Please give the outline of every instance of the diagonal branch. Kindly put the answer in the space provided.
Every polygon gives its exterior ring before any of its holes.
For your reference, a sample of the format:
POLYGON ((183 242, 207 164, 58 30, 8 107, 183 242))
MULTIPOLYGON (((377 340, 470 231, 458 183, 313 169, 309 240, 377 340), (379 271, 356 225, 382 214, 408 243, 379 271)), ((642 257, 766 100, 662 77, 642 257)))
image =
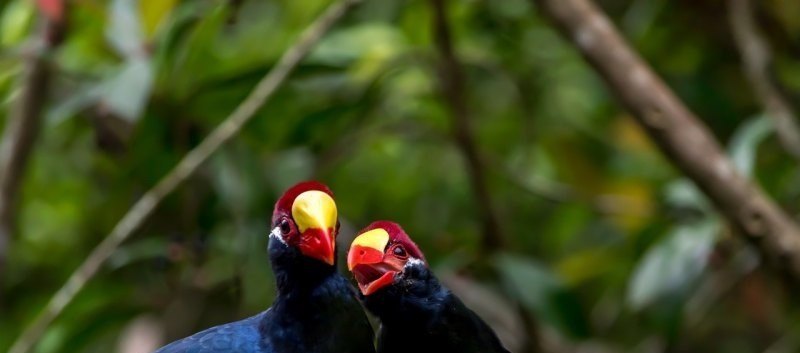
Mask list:
POLYGON ((795 281, 800 280, 800 230, 791 218, 765 195, 761 189, 737 172, 708 128, 693 114, 625 41, 604 13, 588 0, 534 0, 539 7, 560 29, 566 38, 572 41, 587 60, 603 78, 608 86, 642 126, 663 152, 676 166, 699 186, 731 224, 756 244, 767 259, 782 266, 795 281))
POLYGON ((490 193, 488 189, 484 162, 480 156, 470 123, 470 112, 466 102, 465 82, 462 65, 453 51, 451 35, 448 26, 448 22, 444 0, 430 0, 434 11, 433 26, 435 39, 441 60, 438 64, 438 73, 440 77, 441 89, 449 108, 452 119, 454 137, 457 144, 466 159, 467 169, 478 204, 482 219, 483 226, 482 241, 485 249, 489 251, 499 248, 503 242, 500 227, 500 221, 496 210, 493 206, 490 193))
POLYGON ((776 134, 784 149, 796 159, 800 159, 800 127, 797 122, 795 114, 770 73, 770 68, 772 64, 772 56, 768 44, 756 25, 751 0, 729 0, 729 19, 733 32, 734 40, 741 54, 743 69, 753 87, 767 114, 774 124, 776 134))
POLYGON ((360 0, 343 0, 331 6, 307 28, 303 32, 298 39, 283 55, 272 70, 262 79, 246 99, 214 130, 196 147, 192 150, 167 174, 151 189, 142 196, 125 215, 106 238, 93 250, 89 256, 50 300, 44 309, 26 329, 10 349, 10 353, 27 353, 39 339, 51 323, 100 268, 124 240, 131 236, 154 211, 160 202, 186 180, 217 150, 225 143, 238 134, 241 129, 270 98, 320 39, 360 0))
POLYGON ((28 160, 40 130, 43 108, 48 94, 52 68, 50 55, 62 41, 65 29, 62 17, 42 16, 43 22, 31 49, 26 53, 30 56, 25 65, 20 94, 8 119, 0 144, 0 278, 4 272, 7 252, 16 226, 15 221, 17 212, 19 192, 28 160))

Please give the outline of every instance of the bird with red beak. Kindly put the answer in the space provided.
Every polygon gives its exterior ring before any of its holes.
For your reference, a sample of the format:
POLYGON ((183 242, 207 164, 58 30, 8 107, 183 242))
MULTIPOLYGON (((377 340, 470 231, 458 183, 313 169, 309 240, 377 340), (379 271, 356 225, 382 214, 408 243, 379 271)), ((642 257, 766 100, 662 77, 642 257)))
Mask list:
POLYGON ((301 183, 287 191, 278 201, 272 218, 273 228, 270 234, 271 239, 277 241, 281 245, 289 246, 297 248, 301 254, 329 265, 333 265, 335 258, 335 236, 338 232, 339 223, 336 205, 330 190, 322 185, 301 183))
POLYGON ((362 296, 362 300, 367 309, 381 320, 381 328, 378 338, 377 353, 435 352, 508 353, 492 329, 449 290, 441 284, 428 267, 423 254, 418 247, 398 224, 387 221, 379 221, 371 224, 359 233, 352 243, 348 255, 348 267, 354 275, 362 296))
POLYGON ((336 271, 335 240, 339 230, 339 225, 336 204, 331 190, 326 186, 317 182, 302 182, 288 189, 277 201, 271 218, 268 252, 277 284, 278 293, 271 308, 247 319, 211 328, 163 347, 156 353, 231 353, 286 353, 305 352, 328 353, 374 353, 373 331, 350 283, 336 271))
POLYGON ((425 265, 424 257, 420 250, 397 224, 385 221, 379 221, 373 223, 362 231, 353 241, 347 258, 349 270, 353 272, 359 287, 363 295, 370 295, 381 289, 391 285, 409 262, 413 264, 425 265))

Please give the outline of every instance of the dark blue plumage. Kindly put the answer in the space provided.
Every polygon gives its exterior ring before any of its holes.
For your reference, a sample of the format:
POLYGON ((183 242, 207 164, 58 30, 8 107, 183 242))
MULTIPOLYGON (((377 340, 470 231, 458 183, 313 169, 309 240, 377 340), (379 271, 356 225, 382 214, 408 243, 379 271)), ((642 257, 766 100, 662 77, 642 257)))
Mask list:
POLYGON ((292 201, 302 191, 320 189, 333 196, 326 187, 316 184, 300 184, 291 189, 278 201, 273 218, 273 228, 269 243, 269 256, 277 284, 278 294, 270 309, 247 319, 214 327, 172 343, 160 349, 155 353, 279 353, 302 352, 327 353, 374 353, 374 337, 372 329, 350 283, 336 271, 335 263, 331 264, 309 256, 297 243, 307 241, 307 232, 301 232, 291 217, 292 201))
POLYGON ((259 324, 270 311, 266 311, 259 314, 243 320, 210 328, 183 339, 174 342, 158 350, 157 353, 204 353, 227 352, 272 352, 271 348, 266 346, 262 347, 260 336, 258 329, 259 324))
POLYGON ((366 307, 381 320, 381 328, 378 337, 377 353, 437 352, 483 353, 508 353, 490 327, 436 279, 423 262, 408 262, 403 271, 396 276, 392 284, 370 295, 363 297, 366 307))
POLYGON ((507 353, 492 329, 449 290, 440 284, 428 267, 423 253, 398 224, 390 221, 376 221, 362 230, 352 242, 348 255, 348 267, 353 273, 359 286, 365 306, 381 320, 377 352, 382 353, 436 352, 485 353, 507 353))

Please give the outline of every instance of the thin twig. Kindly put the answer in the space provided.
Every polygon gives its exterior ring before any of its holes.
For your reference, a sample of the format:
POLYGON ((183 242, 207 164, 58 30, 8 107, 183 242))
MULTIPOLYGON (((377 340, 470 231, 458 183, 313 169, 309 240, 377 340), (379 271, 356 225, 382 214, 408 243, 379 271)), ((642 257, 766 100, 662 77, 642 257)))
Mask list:
POLYGON ((743 69, 748 79, 752 85, 768 116, 773 121, 778 138, 784 149, 796 159, 800 159, 800 127, 797 122, 796 116, 787 100, 782 94, 774 78, 770 73, 770 69, 772 62, 772 55, 768 44, 757 27, 753 13, 752 0, 729 0, 729 19, 733 33, 733 37, 741 55, 743 69))
POLYGON ((483 227, 482 240, 485 250, 489 251, 501 247, 503 240, 498 214, 492 202, 485 173, 485 165, 476 146, 474 135, 470 123, 470 112, 467 106, 467 96, 465 90, 465 82, 462 65, 456 56, 453 49, 444 0, 430 0, 434 11, 433 28, 437 46, 441 59, 438 66, 442 92, 445 97, 452 119, 454 137, 466 161, 468 172, 477 200, 482 219, 483 227))
POLYGON ((15 222, 18 205, 19 192, 28 160, 40 130, 43 108, 48 95, 52 68, 51 54, 63 40, 65 28, 62 18, 53 18, 49 16, 41 16, 43 22, 31 47, 25 54, 29 56, 24 70, 21 92, 10 115, 0 143, 0 279, 3 276, 7 252, 16 226, 15 222))
POLYGON ((108 236, 95 248, 89 256, 52 298, 44 309, 19 337, 12 347, 9 353, 26 353, 38 341, 48 326, 93 276, 124 240, 137 230, 162 200, 197 170, 200 165, 225 143, 234 137, 275 92, 289 75, 322 37, 337 22, 360 0, 343 0, 330 7, 303 32, 298 39, 283 55, 275 66, 259 83, 246 99, 207 137, 195 148, 188 153, 158 184, 143 195, 123 217, 108 236))
POLYGON ((641 125, 662 151, 679 169, 701 188, 718 209, 737 230, 755 243, 768 260, 794 277, 791 283, 800 283, 800 229, 790 217, 762 192, 760 188, 737 172, 710 131, 684 104, 625 41, 605 14, 589 0, 534 0, 544 14, 550 17, 568 39, 572 41, 585 58, 603 78, 608 86, 641 125))

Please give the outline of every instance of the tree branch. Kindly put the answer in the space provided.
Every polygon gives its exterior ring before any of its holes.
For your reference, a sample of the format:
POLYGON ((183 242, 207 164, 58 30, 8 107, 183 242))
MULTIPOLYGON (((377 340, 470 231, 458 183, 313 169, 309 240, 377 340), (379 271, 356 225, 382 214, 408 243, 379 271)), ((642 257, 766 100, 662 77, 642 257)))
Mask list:
POLYGON ((796 159, 800 159, 800 128, 790 105, 782 94, 770 72, 772 57, 768 44, 758 29, 753 14, 752 2, 748 0, 729 0, 729 20, 732 28, 734 40, 741 54, 743 70, 752 85, 768 116, 773 121, 778 138, 784 149, 796 159))
POLYGON ((42 16, 43 22, 32 46, 25 54, 29 56, 24 69, 21 92, 8 119, 0 145, 0 278, 4 272, 7 252, 13 233, 15 233, 19 192, 28 160, 39 133, 42 117, 42 113, 48 94, 52 68, 50 55, 62 41, 65 29, 63 18, 54 18, 50 16, 42 16))
POLYGON ((499 248, 503 242, 499 218, 496 210, 493 206, 484 171, 485 165, 476 146, 474 135, 470 125, 470 113, 466 103, 467 99, 462 65, 453 51, 451 35, 449 31, 445 4, 443 0, 431 0, 433 11, 433 29, 438 51, 441 59, 438 65, 438 73, 440 77, 441 89, 449 108, 452 120, 454 138, 466 161, 469 176, 477 201, 483 224, 482 240, 484 248, 489 251, 499 248))
POLYGON ((275 92, 302 60, 322 37, 337 22, 360 0, 343 0, 330 7, 307 28, 303 32, 295 43, 284 53, 275 66, 257 85, 247 98, 214 130, 196 147, 192 150, 167 174, 151 189, 142 196, 125 215, 106 238, 93 250, 89 256, 50 300, 45 308, 18 338, 11 348, 9 353, 26 353, 37 342, 50 324, 83 287, 98 271, 119 245, 136 231, 164 198, 186 180, 217 150, 225 143, 234 137, 275 92))
POLYGON ((734 227, 754 241, 767 259, 780 265, 792 275, 794 280, 800 280, 800 231, 794 221, 768 198, 760 189, 737 172, 711 133, 627 44, 610 21, 594 4, 587 0, 534 0, 543 11, 577 47, 586 59, 604 79, 609 87, 671 161, 699 186, 734 227))

